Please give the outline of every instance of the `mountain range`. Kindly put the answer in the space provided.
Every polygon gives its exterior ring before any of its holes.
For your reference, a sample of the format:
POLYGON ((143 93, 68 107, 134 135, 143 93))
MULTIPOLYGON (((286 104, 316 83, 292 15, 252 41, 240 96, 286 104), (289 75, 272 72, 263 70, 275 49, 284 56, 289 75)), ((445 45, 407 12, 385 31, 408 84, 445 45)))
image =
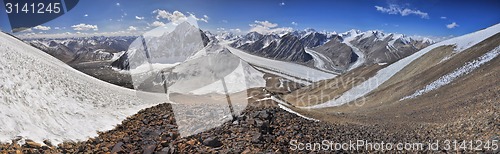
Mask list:
POLYGON ((103 36, 99 37, 95 36, 95 37, 68 38, 52 39, 25 39, 24 41, 28 42, 31 45, 53 56, 66 63, 71 64, 75 64, 85 62, 101 61, 110 60, 115 60, 124 53, 121 51, 126 51, 131 43, 136 37, 134 36, 112 37, 105 37, 103 36))
POLYGON ((281 36, 277 34, 262 34, 255 32, 251 32, 245 35, 237 37, 228 37, 226 36, 234 36, 223 32, 218 38, 226 39, 232 41, 231 46, 255 55, 271 59, 297 63, 329 72, 342 73, 360 65, 367 65, 377 63, 390 63, 407 56, 435 42, 427 38, 414 38, 402 34, 384 33, 381 31, 370 31, 362 32, 358 30, 351 30, 347 32, 338 34, 336 33, 318 32, 313 29, 307 29, 303 31, 294 31, 281 36))

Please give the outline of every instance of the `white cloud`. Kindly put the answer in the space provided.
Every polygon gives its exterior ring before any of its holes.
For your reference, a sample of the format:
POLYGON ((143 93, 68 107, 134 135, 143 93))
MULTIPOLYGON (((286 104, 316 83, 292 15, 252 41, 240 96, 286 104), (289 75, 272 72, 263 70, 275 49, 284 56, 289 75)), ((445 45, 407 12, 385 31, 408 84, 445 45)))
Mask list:
POLYGON ((165 26, 166 24, 160 21, 155 21, 150 25, 156 27, 165 26))
POLYGON ((71 26, 74 30, 79 31, 86 31, 91 30, 98 31, 98 27, 97 25, 93 25, 81 23, 80 24, 71 26))
POLYGON ((54 27, 55 30, 59 30, 61 28, 59 27, 54 27))
POLYGON ((134 17, 138 20, 143 20, 145 18, 140 16, 136 16, 134 17))
POLYGON ((289 32, 293 30, 292 28, 288 27, 281 27, 277 28, 278 24, 269 22, 270 21, 257 21, 256 19, 255 24, 250 24, 249 26, 251 27, 250 32, 257 32, 262 34, 277 33, 289 32))
POLYGON ((201 18, 195 17, 197 16, 193 13, 189 12, 187 13, 191 16, 189 17, 192 17, 198 21, 202 21, 206 23, 208 23, 208 21, 209 17, 207 15, 203 15, 203 17, 201 18))
POLYGON ((284 6, 285 4, 286 3, 283 2, 279 3, 279 6, 284 6))
POLYGON ((84 17, 88 17, 88 14, 84 14, 84 17))
POLYGON ((299 24, 296 22, 291 22, 291 24, 297 26, 299 24))
POLYGON ((459 26, 456 22, 452 22, 452 23, 446 25, 447 28, 450 29, 457 27, 459 27, 459 26))
POLYGON ((266 20, 267 21, 256 21, 258 20, 254 21, 256 23, 265 27, 272 28, 276 27, 277 26, 279 25, 275 23, 272 23, 266 20))
POLYGON ((51 27, 39 25, 35 27, 33 27, 33 29, 38 30, 46 31, 51 29, 51 27))
POLYGON ((130 27, 126 30, 131 31, 136 31, 137 29, 137 27, 132 26, 128 26, 130 27))
POLYGON ((441 16, 440 19, 447 19, 447 17, 443 16, 441 16))
MULTIPOLYGON (((163 10, 158 9, 151 12, 157 14, 156 17, 156 19, 160 20, 161 19, 166 19, 170 21, 175 23, 179 23, 187 20, 187 16, 183 13, 179 11, 167 12, 169 11, 163 10)), ((208 23, 209 18, 207 15, 203 15, 203 17, 199 18, 194 15, 194 13, 186 12, 190 15, 189 16, 194 18, 199 21, 202 21, 208 23)))
POLYGON ((121 4, 120 3, 116 3, 116 6, 120 6, 121 4))
POLYGON ((415 10, 407 8, 403 8, 398 5, 394 4, 389 5, 389 8, 387 8, 379 6, 375 6, 376 10, 384 13, 393 14, 399 14, 402 16, 407 16, 412 14, 420 16, 420 17, 425 19, 429 19, 429 17, 428 13, 420 11, 421 10, 415 10))
POLYGON ((158 10, 153 11, 153 13, 157 13, 156 19, 160 20, 161 19, 166 19, 172 22, 178 23, 179 22, 188 20, 187 19, 187 18, 182 12, 176 11, 175 11, 171 13, 165 10, 161 10, 157 9, 158 10))

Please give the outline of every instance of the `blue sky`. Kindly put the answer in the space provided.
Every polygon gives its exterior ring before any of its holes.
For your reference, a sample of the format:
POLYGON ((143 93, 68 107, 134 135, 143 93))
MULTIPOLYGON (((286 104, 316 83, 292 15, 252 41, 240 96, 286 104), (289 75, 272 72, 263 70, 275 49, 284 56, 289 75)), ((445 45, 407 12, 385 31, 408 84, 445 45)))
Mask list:
MULTIPOLYGON (((79 33, 107 34, 114 33, 124 34, 128 33, 134 34, 143 32, 165 23, 179 21, 192 14, 198 19, 198 24, 201 29, 214 32, 221 31, 230 31, 244 33, 251 31, 263 32, 294 29, 299 30, 307 28, 313 28, 319 31, 325 30, 329 31, 344 32, 351 29, 368 30, 382 30, 386 32, 401 33, 409 35, 414 35, 438 37, 457 36, 479 30, 500 22, 500 1, 494 0, 461 1, 453 0, 424 0, 420 1, 408 0, 382 0, 374 1, 334 0, 317 1, 295 0, 254 0, 248 1, 226 0, 191 0, 187 1, 153 0, 81 0, 75 8, 59 18, 32 29, 24 32, 38 35, 68 33, 74 34, 79 33)), ((10 31, 5 8, 0 7, 0 30, 10 31)))

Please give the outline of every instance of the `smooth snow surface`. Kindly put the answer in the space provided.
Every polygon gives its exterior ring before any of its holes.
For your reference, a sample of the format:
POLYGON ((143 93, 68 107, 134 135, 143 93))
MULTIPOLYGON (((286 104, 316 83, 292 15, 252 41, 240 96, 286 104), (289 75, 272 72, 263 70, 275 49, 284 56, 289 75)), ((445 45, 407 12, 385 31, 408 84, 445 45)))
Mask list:
POLYGON ((450 83, 459 77, 470 73, 485 63, 489 62, 490 61, 498 56, 500 52, 500 46, 499 46, 494 49, 490 51, 478 58, 478 59, 468 63, 452 72, 441 77, 435 81, 426 86, 422 89, 418 90, 414 93, 411 95, 402 98, 401 100, 410 99, 417 97, 428 92, 439 88, 450 83))
POLYGON ((313 121, 320 121, 318 120, 313 118, 307 117, 299 113, 298 113, 287 107, 289 105, 287 104, 281 100, 273 96, 272 95, 270 99, 276 102, 278 102, 278 106, 284 110, 288 112, 296 115, 305 119, 313 121))
MULTIPOLYGON (((298 78, 303 79, 314 82, 322 80, 334 78, 336 75, 311 68, 301 65, 292 63, 275 60, 264 58, 258 56, 252 55, 238 49, 233 48, 227 45, 224 46, 231 51, 230 52, 239 57, 245 61, 254 65, 268 69, 274 71, 276 75, 284 74, 298 78)), ((286 79, 290 77, 284 76, 286 79)), ((293 80, 295 79, 290 79, 293 80)))
POLYGON ((284 78, 294 82, 297 83, 307 85, 309 85, 313 82, 304 79, 300 79, 296 77, 291 76, 286 74, 280 73, 262 68, 256 67, 257 70, 267 73, 273 74, 284 78))
POLYGON ((174 67, 181 63, 177 63, 171 64, 155 63, 149 64, 150 63, 145 63, 143 64, 138 66, 134 68, 129 70, 128 72, 133 73, 131 74, 136 74, 145 73, 153 71, 159 71, 165 69, 174 67))
POLYGON ((265 87, 266 83, 263 77, 264 74, 254 69, 244 61, 240 61, 239 66, 231 73, 224 77, 224 80, 227 86, 227 92, 224 88, 221 79, 208 85, 195 90, 191 91, 191 93, 198 95, 213 93, 223 94, 240 92, 252 88, 261 87, 265 87))
POLYGON ((460 52, 475 45, 480 42, 500 32, 500 24, 498 24, 488 28, 472 33, 440 42, 427 47, 415 53, 392 64, 378 71, 377 74, 359 85, 349 90, 336 99, 328 101, 324 103, 309 107, 304 108, 321 108, 328 107, 337 106, 354 101, 364 96, 375 89, 389 79, 394 75, 400 71, 413 61, 427 53, 433 49, 441 46, 448 45, 456 45, 455 52, 460 52))
POLYGON ((119 59, 125 52, 126 51, 120 51, 122 52, 114 53, 113 52, 113 57, 109 60, 111 61, 115 61, 119 59))
POLYGON ((113 128, 128 116, 135 114, 141 109, 165 102, 165 95, 145 93, 140 95, 148 95, 148 101, 137 98, 136 91, 116 86, 99 80, 75 70, 57 59, 41 51, 3 33, 0 33, 0 118, 0 142, 9 142, 17 136, 33 140, 40 143, 45 139, 51 140, 55 144, 68 140, 85 140, 90 137, 97 137, 97 131, 105 131, 113 128))

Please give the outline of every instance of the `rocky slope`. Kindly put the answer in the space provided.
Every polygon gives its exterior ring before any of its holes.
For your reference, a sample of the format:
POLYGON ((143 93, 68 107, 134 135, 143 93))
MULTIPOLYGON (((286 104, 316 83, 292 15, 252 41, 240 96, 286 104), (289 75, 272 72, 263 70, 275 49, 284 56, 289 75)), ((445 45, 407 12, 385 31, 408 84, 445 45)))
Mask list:
MULTIPOLYGON (((179 137, 178 128, 175 123, 175 116, 172 111, 172 104, 163 104, 143 110, 125 120, 113 130, 99 133, 99 137, 94 138, 81 142, 66 142, 56 146, 44 146, 33 143, 21 145, 15 144, 6 144, 0 145, 0 151, 6 152, 41 153, 142 153, 150 154, 155 153, 281 153, 300 152, 307 153, 311 152, 328 153, 362 152, 375 151, 362 148, 351 150, 322 149, 310 150, 296 150, 298 142, 307 143, 321 143, 325 140, 335 143, 349 143, 349 141, 365 140, 372 143, 378 143, 382 140, 386 143, 421 143, 434 142, 438 140, 453 139, 462 140, 477 139, 473 137, 460 136, 460 134, 476 134, 485 136, 484 140, 499 139, 498 132, 500 126, 487 115, 483 114, 469 114, 453 116, 449 119, 460 118, 459 122, 453 122, 437 124, 415 121, 411 124, 386 121, 382 124, 376 116, 364 117, 375 121, 368 123, 359 123, 347 120, 340 120, 330 123, 311 121, 288 112, 276 106, 276 102, 268 101, 251 103, 236 121, 225 123, 221 126, 204 132, 187 137, 179 137), (464 120, 468 115, 478 119, 474 121, 464 120), (457 132, 456 127, 464 128, 457 132), (489 128, 487 130, 474 128, 489 128)), ((429 151, 426 144, 421 150, 410 150, 406 152, 456 152, 456 150, 446 150, 442 148, 435 151, 429 151)), ((352 116, 347 114, 328 113, 328 116, 340 119, 352 116)), ((490 150, 470 151, 471 152, 495 152, 490 150)), ((498 114, 493 114, 498 119, 498 114)))

